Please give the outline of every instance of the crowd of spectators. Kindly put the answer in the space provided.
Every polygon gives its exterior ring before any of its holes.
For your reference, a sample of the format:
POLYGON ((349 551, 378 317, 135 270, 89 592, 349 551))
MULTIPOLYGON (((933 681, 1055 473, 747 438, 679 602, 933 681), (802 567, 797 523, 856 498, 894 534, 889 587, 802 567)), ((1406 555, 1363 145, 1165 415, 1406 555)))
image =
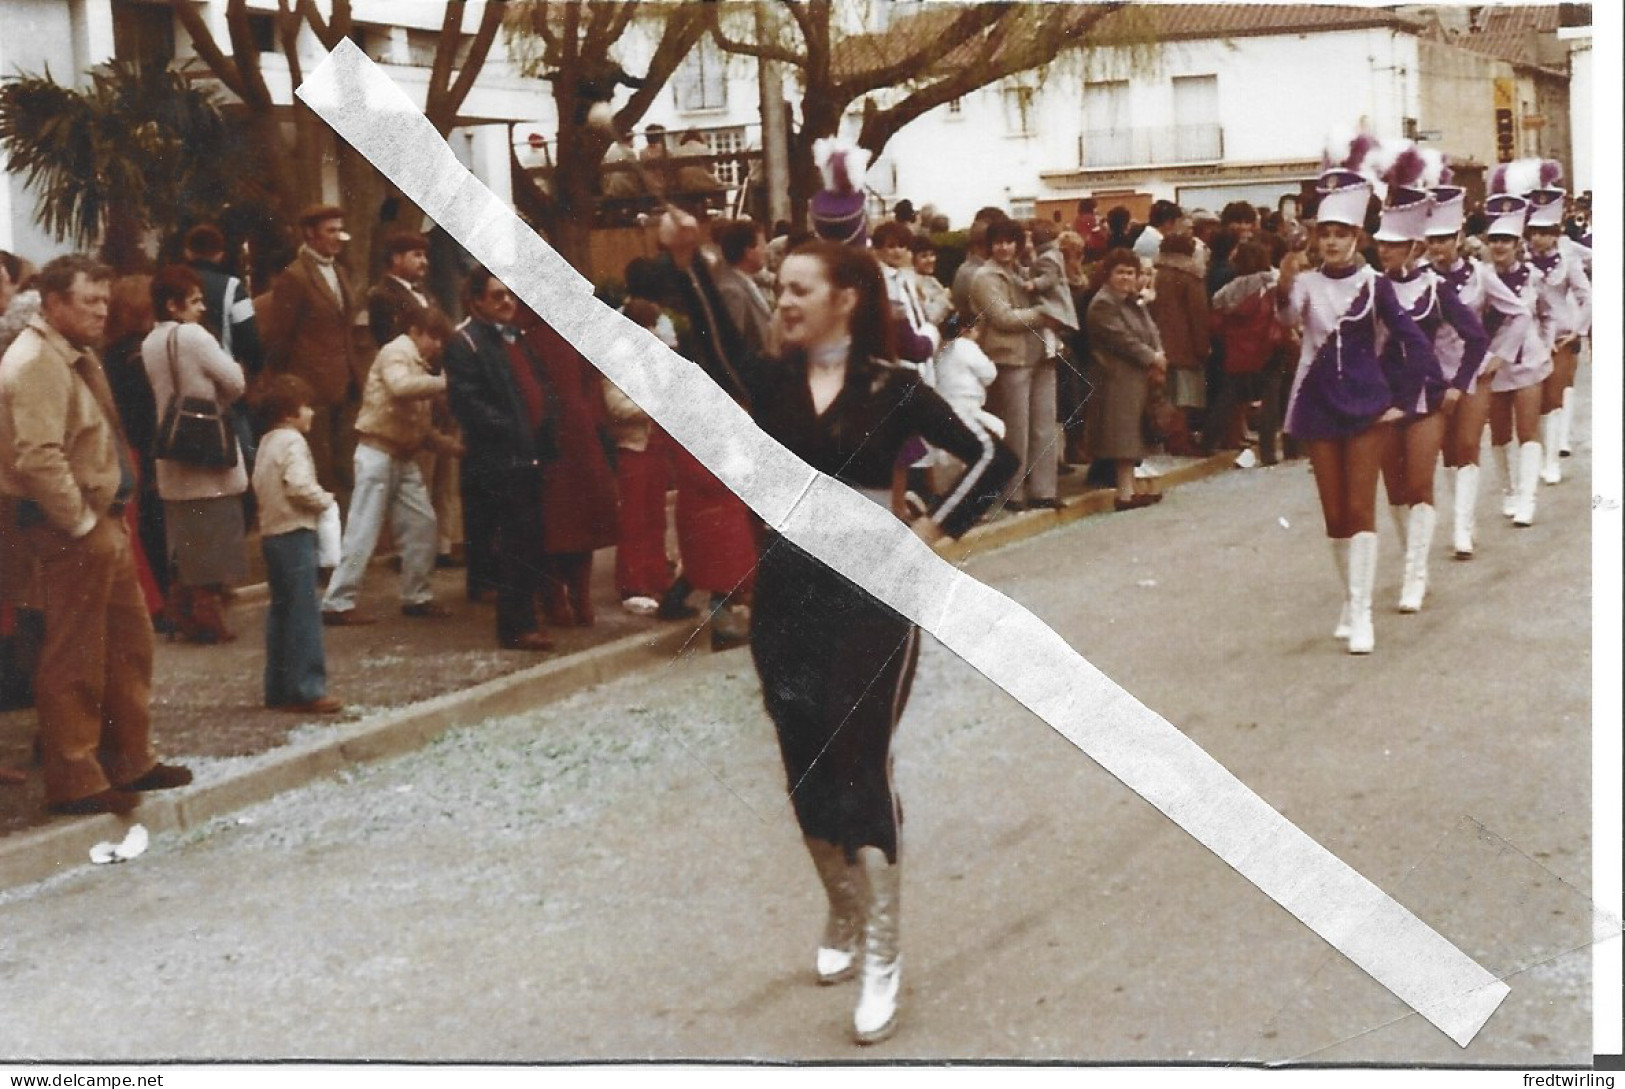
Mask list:
MULTIPOLYGON (((431 295, 426 236, 398 230, 383 241, 383 273, 366 288, 348 268, 344 209, 324 204, 302 214, 295 259, 256 292, 215 224, 198 223, 173 247, 180 259, 125 277, 79 255, 38 268, 0 253, 0 584, 9 666, 38 708, 48 804, 58 812, 123 811, 141 790, 179 784, 185 770, 159 762, 146 735, 151 631, 201 645, 234 639, 228 613, 256 528, 272 589, 264 702, 300 712, 335 712, 322 665, 322 629, 377 623, 356 604, 369 562, 382 547, 399 555, 401 616, 429 622, 449 614, 429 586, 434 567, 463 567, 468 603, 494 603, 497 643, 519 651, 551 650, 547 628, 593 625, 592 554, 616 545, 615 587, 627 612, 672 620, 708 609, 713 645, 722 650, 746 639, 755 557, 753 521, 743 504, 485 268, 474 267, 449 305, 431 295), (219 428, 223 456, 201 461, 173 441, 187 413, 219 428), (52 598, 66 556, 109 573, 52 598)), ((1058 507, 1059 476, 1084 472, 1129 511, 1161 498, 1140 484, 1148 455, 1241 451, 1242 465, 1294 454, 1278 437, 1296 342, 1269 300, 1285 255, 1314 259, 1313 211, 1288 194, 1272 210, 1237 201, 1215 215, 1159 199, 1139 225, 1126 208, 1081 201, 1073 221, 1018 221, 996 207, 978 211, 947 285, 938 278, 939 259, 956 249, 942 219, 900 201, 894 217, 870 222, 861 204, 813 218, 823 236, 871 251, 883 273, 899 366, 917 370, 973 428, 1003 440, 1021 463, 994 513, 1058 507)), ((777 268, 813 232, 667 214, 659 230, 659 256, 637 258, 624 271, 624 313, 743 400, 742 364, 780 350, 777 268)), ((917 448, 898 466, 892 499, 899 514, 927 506, 958 466, 945 452, 917 448)))

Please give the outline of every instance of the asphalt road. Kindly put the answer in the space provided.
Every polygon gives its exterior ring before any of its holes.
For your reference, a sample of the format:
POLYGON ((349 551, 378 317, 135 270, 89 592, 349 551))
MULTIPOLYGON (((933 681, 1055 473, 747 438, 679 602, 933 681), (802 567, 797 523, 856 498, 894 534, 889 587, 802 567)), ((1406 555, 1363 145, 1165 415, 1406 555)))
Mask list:
POLYGON ((23 1059, 371 1058, 522 1061, 632 1059, 1226 1061, 1547 1066, 1590 1062, 1590 944, 1618 927, 1590 911, 1590 516, 1583 446, 1564 485, 1543 490, 1537 525, 1514 530, 1484 500, 1479 557, 1461 564, 1436 551, 1434 586, 1420 616, 1396 615, 1400 556, 1384 512, 1376 654, 1351 658, 1329 635, 1340 601, 1306 463, 1229 474, 1180 491, 1152 510, 1093 518, 972 561, 970 571, 1036 611, 1096 665, 1183 730, 1284 814, 1512 986, 1512 993, 1468 1048, 1458 1047, 998 689, 929 640, 896 750, 905 824, 904 1023, 891 1042, 860 1052, 847 1042, 853 989, 814 986, 810 954, 822 922, 822 895, 795 830, 748 655, 702 653, 533 713, 451 733, 421 752, 286 795, 186 836, 160 836, 136 862, 82 869, 0 897, 0 1057, 23 1059))

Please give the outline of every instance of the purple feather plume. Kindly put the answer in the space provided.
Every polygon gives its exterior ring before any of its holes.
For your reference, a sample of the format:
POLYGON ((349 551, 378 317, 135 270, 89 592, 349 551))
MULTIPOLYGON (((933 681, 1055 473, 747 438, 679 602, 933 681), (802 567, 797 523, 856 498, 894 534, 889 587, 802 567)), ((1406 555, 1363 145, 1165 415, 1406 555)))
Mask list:
POLYGON ((1540 169, 1539 180, 1541 188, 1554 188, 1563 178, 1563 172, 1561 164, 1557 161, 1548 159, 1542 162, 1540 169))
POLYGON ((1349 154, 1342 164, 1345 169, 1355 172, 1359 172, 1368 154, 1375 145, 1375 141, 1368 135, 1361 133, 1355 137, 1349 146, 1349 154))
POLYGON ((1491 176, 1489 190, 1491 194, 1507 193, 1506 182, 1507 164, 1501 164, 1496 167, 1491 176))
POLYGON ((1422 156, 1414 146, 1408 146, 1399 152, 1385 174, 1384 179, 1390 186, 1412 186, 1422 177, 1426 164, 1422 156))

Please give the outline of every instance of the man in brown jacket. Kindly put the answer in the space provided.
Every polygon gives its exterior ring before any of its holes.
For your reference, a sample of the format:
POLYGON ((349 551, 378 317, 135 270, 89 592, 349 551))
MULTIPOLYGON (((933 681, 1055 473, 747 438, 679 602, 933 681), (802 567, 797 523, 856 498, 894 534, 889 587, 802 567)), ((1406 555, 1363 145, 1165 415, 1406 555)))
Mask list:
POLYGON ((111 271, 77 254, 52 260, 36 277, 42 309, 0 360, 0 515, 36 563, 46 633, 34 679, 47 807, 58 814, 126 813, 140 802, 139 792, 182 786, 193 779, 188 768, 158 763, 150 741, 149 702, 153 648, 153 629, 138 582, 130 538, 122 513, 135 484, 132 463, 106 379, 91 346, 101 339, 107 317, 111 271))
POLYGON ((308 438, 321 486, 336 493, 346 509, 353 482, 350 466, 354 448, 354 425, 370 357, 357 343, 357 321, 361 321, 360 338, 370 340, 365 329, 364 299, 337 260, 349 236, 344 230, 344 210, 327 204, 307 209, 299 218, 304 241, 296 258, 275 280, 267 313, 260 319, 261 339, 267 354, 267 368, 273 373, 293 373, 305 379, 313 389, 315 417, 308 438))

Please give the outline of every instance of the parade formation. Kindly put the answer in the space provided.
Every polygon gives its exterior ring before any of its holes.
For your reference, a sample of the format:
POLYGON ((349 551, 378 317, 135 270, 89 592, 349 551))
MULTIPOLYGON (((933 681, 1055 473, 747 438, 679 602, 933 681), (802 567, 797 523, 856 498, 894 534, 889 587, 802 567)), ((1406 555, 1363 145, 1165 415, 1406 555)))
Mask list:
MULTIPOLYGON (((562 334, 422 215, 390 224, 367 254, 347 251, 357 215, 340 195, 265 233, 237 229, 220 208, 204 208, 129 268, 77 251, 30 261, 0 250, 0 599, 7 705, 34 710, 0 762, 0 788, 35 787, 48 817, 130 816, 150 793, 188 788, 192 767, 161 758, 162 714, 153 707, 155 639, 204 648, 233 643, 232 607, 255 564, 268 586, 263 661, 255 682, 264 708, 326 722, 346 712, 345 675, 329 668, 325 645, 372 625, 430 626, 477 612, 492 652, 543 660, 606 607, 650 630, 688 620, 704 626, 714 653, 747 647, 761 698, 754 720, 776 740, 784 793, 828 908, 801 975, 822 987, 852 982, 850 1040, 872 1046, 896 1033, 903 1009, 903 813, 892 744, 912 698, 922 634, 914 624, 763 521, 562 334), (360 604, 379 555, 397 565, 399 616, 380 617, 360 604), (594 556, 614 549, 614 599, 594 601, 594 556), (455 571, 462 601, 436 600, 433 576, 455 571)), ((1274 207, 1238 198, 1218 213, 1159 199, 1143 215, 1083 197, 1074 216, 989 204, 967 225, 873 192, 866 151, 842 136, 812 144, 819 182, 799 221, 765 222, 661 182, 664 131, 639 155, 603 103, 583 104, 578 122, 618 148, 598 186, 657 198, 638 224, 640 251, 600 284, 599 299, 688 360, 780 445, 935 543, 1033 511, 1056 511, 1087 482, 1127 529, 1164 498, 1153 460, 1223 456, 1238 467, 1293 465, 1312 476, 1337 581, 1314 646, 1356 688, 1363 658, 1419 613, 1451 619, 1438 591, 1458 563, 1483 564, 1503 543, 1484 526, 1498 519, 1530 535, 1559 533, 1538 515, 1542 490, 1565 485, 1592 322, 1590 195, 1568 192, 1558 161, 1519 157, 1469 187, 1436 149, 1351 125, 1328 136, 1317 178, 1283 186, 1274 207), (1398 572, 1396 600, 1377 600, 1382 571, 1398 572), (1496 482, 1480 473, 1486 436, 1496 482)), ((1241 609, 1279 590, 1257 572, 1223 587, 1241 609)), ((702 165, 685 166, 694 190, 722 186, 702 165)))

